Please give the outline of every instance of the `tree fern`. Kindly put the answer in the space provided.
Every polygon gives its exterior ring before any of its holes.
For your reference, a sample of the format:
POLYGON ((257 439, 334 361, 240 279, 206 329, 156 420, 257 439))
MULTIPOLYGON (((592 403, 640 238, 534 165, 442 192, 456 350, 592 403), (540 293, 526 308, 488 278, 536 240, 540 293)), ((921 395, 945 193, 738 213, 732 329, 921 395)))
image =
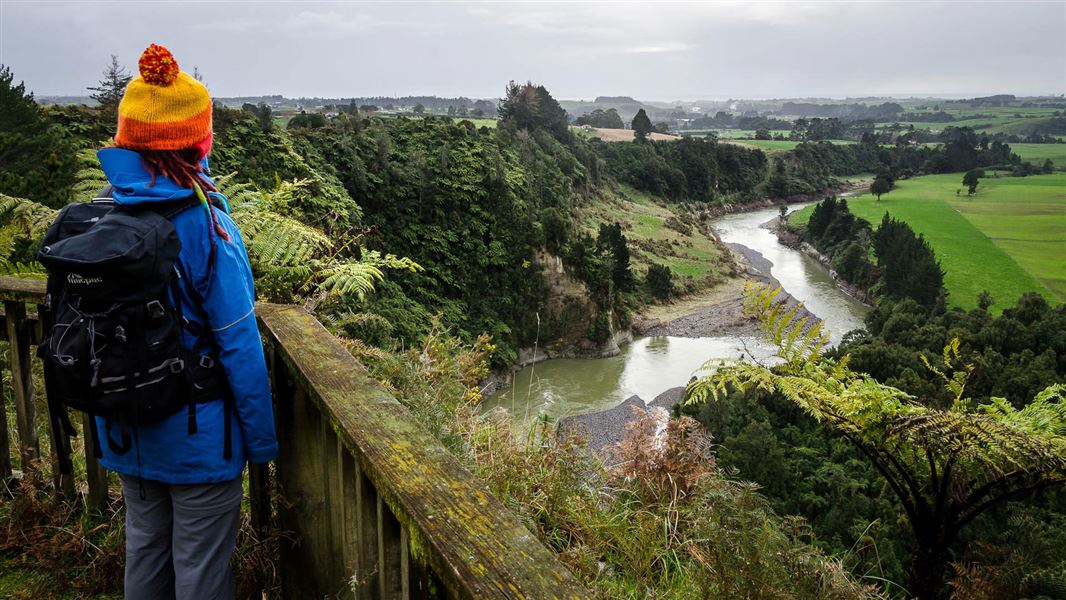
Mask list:
POLYGON ((689 402, 708 402, 734 390, 779 393, 853 442, 883 476, 899 500, 909 520, 916 542, 909 591, 923 599, 937 596, 948 563, 949 551, 960 530, 985 510, 1011 497, 1066 482, 1066 385, 1054 385, 1039 393, 1028 406, 1018 411, 1002 398, 976 408, 963 396, 972 365, 958 365, 958 340, 947 342, 940 365, 926 364, 942 378, 956 400, 948 411, 930 408, 903 392, 849 369, 847 359, 833 360, 820 354, 825 339, 801 317, 797 319, 798 307, 788 308, 776 300, 779 291, 767 288, 749 288, 745 307, 776 345, 782 362, 773 368, 736 361, 707 364, 714 372, 690 384, 689 402))
MULTIPOLYGON (((76 155, 78 170, 75 175, 75 183, 71 190, 70 202, 83 202, 91 199, 104 187, 109 184, 106 176, 100 167, 95 150, 91 149, 80 150, 76 155)), ((103 147, 107 143, 102 143, 98 146, 103 147)))
POLYGON ((27 248, 32 249, 39 238, 43 235, 58 213, 57 210, 27 199, 8 196, 0 194, 0 270, 0 274, 29 277, 41 277, 45 275, 43 268, 32 260, 32 255, 26 253, 27 248))
POLYGON ((311 310, 323 299, 331 295, 347 296, 362 300, 375 289, 375 283, 384 280, 384 270, 421 270, 420 266, 409 259, 367 250, 358 245, 358 235, 352 234, 331 237, 318 228, 303 222, 300 215, 293 208, 301 194, 309 193, 310 180, 278 181, 273 190, 260 190, 249 184, 236 182, 232 174, 216 178, 216 185, 227 194, 233 219, 240 228, 257 279, 266 284, 260 288, 272 291, 285 301, 305 300, 311 310))

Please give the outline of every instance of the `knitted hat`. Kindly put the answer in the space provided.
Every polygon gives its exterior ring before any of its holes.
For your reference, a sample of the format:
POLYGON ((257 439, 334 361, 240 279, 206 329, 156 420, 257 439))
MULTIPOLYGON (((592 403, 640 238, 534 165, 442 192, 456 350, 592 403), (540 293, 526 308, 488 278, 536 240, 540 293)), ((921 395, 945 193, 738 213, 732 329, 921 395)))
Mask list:
POLYGON ((164 47, 152 43, 144 52, 138 62, 140 74, 129 83, 118 107, 118 126, 115 141, 116 146, 132 150, 176 150, 194 147, 202 148, 204 156, 210 147, 212 131, 212 101, 205 86, 180 69, 172 54, 164 47))

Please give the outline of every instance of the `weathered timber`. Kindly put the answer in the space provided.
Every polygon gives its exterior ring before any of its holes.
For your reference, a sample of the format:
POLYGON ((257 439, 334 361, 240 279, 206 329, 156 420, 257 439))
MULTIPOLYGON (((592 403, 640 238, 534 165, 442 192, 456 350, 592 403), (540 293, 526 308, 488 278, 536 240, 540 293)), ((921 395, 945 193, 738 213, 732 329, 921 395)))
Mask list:
POLYGON ((377 497, 377 493, 369 479, 364 473, 359 463, 353 457, 355 472, 357 524, 358 538, 356 543, 357 549, 357 569, 354 575, 355 579, 353 587, 357 600, 379 599, 378 574, 377 497))
MULTIPOLYGON (((0 280, 0 300, 3 304, 3 313, 0 322, 12 347, 12 359, 9 364, 12 371, 13 391, 12 395, 16 402, 16 419, 18 427, 30 427, 29 423, 22 422, 19 400, 32 402, 33 390, 30 365, 32 357, 31 346, 42 342, 42 323, 37 318, 36 307, 45 302, 45 279, 2 276, 0 280)), ((93 442, 88 433, 88 421, 84 418, 83 425, 86 470, 88 489, 88 505, 102 509, 108 503, 108 475, 93 457, 93 442)), ((62 475, 55 449, 69 441, 59 432, 55 432, 49 419, 48 431, 51 440, 54 482, 55 489, 67 497, 74 496, 76 487, 73 475, 62 475)), ((11 475, 10 441, 6 427, 0 427, 0 475, 11 475)), ((33 421, 33 431, 30 448, 23 444, 19 451, 34 451, 39 457, 39 441, 36 436, 36 414, 28 410, 25 420, 33 421)), ((20 454, 24 464, 27 456, 20 454)))
POLYGON ((10 345, 9 350, 11 377, 16 414, 16 425, 19 436, 19 454, 21 461, 21 467, 24 473, 31 473, 37 470, 36 463, 40 457, 40 447, 37 432, 29 346, 29 330, 26 324, 26 305, 19 301, 4 301, 7 338, 10 345))
MULTIPOLYGON (((270 534, 275 506, 281 542, 281 584, 285 597, 426 598, 584 598, 590 595, 556 558, 423 428, 407 410, 388 394, 314 318, 299 307, 259 305, 259 321, 268 349, 281 450, 274 473, 265 465, 249 467, 253 523, 259 534, 270 534)), ((23 468, 31 472, 39 453, 30 364, 30 346, 41 340, 41 325, 33 309, 44 300, 44 280, 0 277, 1 325, 11 343, 10 364, 20 441, 31 443, 20 448, 23 468)), ((88 507, 103 509, 108 501, 108 476, 93 458, 88 416, 81 424, 87 462, 88 507)), ((11 474, 10 453, 0 457, 0 476, 11 474)), ((57 478, 57 492, 71 492, 73 478, 57 478)), ((4 449, 6 429, 0 422, 0 452, 4 449)), ((53 449, 60 442, 53 431, 53 449)))
POLYGON ((0 407, 4 408, 0 413, 0 482, 7 482, 12 477, 12 470, 10 450, 10 437, 6 406, 6 394, 2 382, 3 377, 0 377, 0 407))
POLYGON ((20 303, 37 305, 44 301, 46 290, 46 282, 42 279, 7 276, 0 276, 0 301, 20 302, 20 303))
MULTIPOLYGON (((256 310, 267 341, 286 365, 292 384, 307 391, 305 398, 316 405, 376 490, 377 495, 409 537, 409 559, 426 565, 436 573, 448 596, 471 598, 584 598, 590 596, 573 575, 431 435, 423 429, 413 415, 366 374, 364 369, 312 315, 297 307, 262 304, 256 310)), ((283 469, 292 467, 279 462, 279 481, 283 469)), ((379 567, 389 559, 378 556, 379 567)), ((381 540, 386 532, 378 532, 381 540)))

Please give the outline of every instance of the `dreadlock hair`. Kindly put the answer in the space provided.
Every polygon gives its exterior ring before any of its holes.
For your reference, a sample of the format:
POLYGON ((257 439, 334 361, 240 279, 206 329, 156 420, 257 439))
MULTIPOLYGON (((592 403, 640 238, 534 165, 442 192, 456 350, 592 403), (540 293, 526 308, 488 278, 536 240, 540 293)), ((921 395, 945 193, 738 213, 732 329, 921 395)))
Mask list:
POLYGON ((182 188, 199 189, 198 194, 211 222, 213 230, 225 241, 230 241, 230 236, 220 224, 203 192, 219 192, 205 175, 201 165, 202 153, 197 147, 177 150, 143 150, 139 152, 144 166, 153 178, 149 185, 153 186, 158 175, 169 178, 182 188))

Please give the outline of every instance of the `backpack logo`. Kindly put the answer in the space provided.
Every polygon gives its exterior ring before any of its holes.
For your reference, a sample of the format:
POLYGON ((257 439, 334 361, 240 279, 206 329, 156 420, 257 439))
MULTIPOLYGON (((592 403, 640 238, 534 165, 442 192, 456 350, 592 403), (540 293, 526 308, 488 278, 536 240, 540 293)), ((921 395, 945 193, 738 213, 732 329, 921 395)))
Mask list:
POLYGON ((68 284, 77 285, 94 285, 103 283, 103 278, 99 277, 87 277, 74 273, 68 273, 67 280, 68 284))

